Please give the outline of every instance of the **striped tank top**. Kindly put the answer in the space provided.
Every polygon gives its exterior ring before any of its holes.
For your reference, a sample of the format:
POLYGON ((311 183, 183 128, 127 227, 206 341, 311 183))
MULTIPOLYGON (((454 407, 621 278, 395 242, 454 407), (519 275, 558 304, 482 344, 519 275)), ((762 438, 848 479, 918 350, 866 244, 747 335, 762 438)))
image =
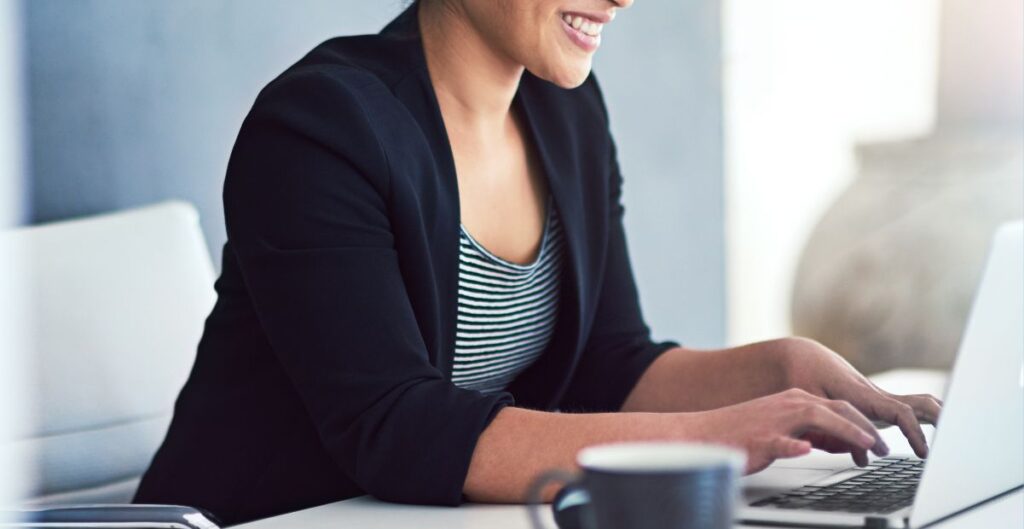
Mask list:
POLYGON ((549 198, 544 230, 538 256, 532 263, 524 265, 509 262, 490 253, 460 225, 456 343, 453 364, 452 382, 459 387, 492 393, 504 390, 513 379, 532 364, 546 348, 554 331, 558 308, 563 250, 563 236, 555 208, 549 198))

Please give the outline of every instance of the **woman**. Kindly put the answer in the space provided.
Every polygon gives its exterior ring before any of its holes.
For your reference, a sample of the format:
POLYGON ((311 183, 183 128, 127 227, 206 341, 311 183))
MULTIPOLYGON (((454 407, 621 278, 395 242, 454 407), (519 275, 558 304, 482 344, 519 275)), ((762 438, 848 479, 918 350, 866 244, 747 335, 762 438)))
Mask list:
POLYGON ((207 322, 193 372, 177 403, 174 421, 139 490, 136 501, 198 505, 230 524, 367 493, 386 500, 431 504, 521 501, 526 484, 544 468, 571 466, 578 449, 596 443, 653 438, 728 443, 748 451, 750 473, 778 458, 802 455, 813 447, 850 452, 858 463, 887 450, 870 420, 897 423, 921 457, 927 450, 918 421, 935 422, 941 405, 929 396, 893 396, 875 387, 832 352, 809 340, 785 339, 718 351, 694 351, 670 342, 653 344, 640 313, 622 228, 621 182, 601 94, 589 68, 603 27, 633 0, 421 0, 377 35, 335 39, 320 46, 263 90, 241 129, 229 166, 224 193, 228 237, 215 307, 207 322))

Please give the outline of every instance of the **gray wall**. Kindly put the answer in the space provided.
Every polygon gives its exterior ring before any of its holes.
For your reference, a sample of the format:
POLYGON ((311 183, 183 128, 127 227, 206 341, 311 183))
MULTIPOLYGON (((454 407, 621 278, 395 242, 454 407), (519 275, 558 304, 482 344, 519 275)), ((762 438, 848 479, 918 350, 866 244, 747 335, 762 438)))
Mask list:
POLYGON ((679 340, 690 346, 709 347, 724 345, 726 335, 723 162, 720 0, 639 0, 605 29, 605 39, 594 63, 606 97, 625 181, 626 223, 633 263, 646 318, 656 337, 679 340))
POLYGON ((25 123, 23 113, 23 39, 20 3, 13 0, 0 0, 0 228, 23 223, 26 198, 24 187, 23 167, 26 156, 23 135, 25 123))
MULTIPOLYGON (((215 259, 225 238, 220 201, 222 174, 241 119, 262 86, 318 42, 335 35, 378 31, 401 8, 404 0, 150 0, 26 0, 30 68, 34 221, 44 221, 144 204, 169 198, 183 198, 198 205, 215 259)), ((645 0, 622 14, 608 29, 604 48, 598 54, 597 69, 607 96, 626 180, 627 226, 646 315, 657 336, 697 345, 721 345, 725 336, 719 1, 645 0)))
MULTIPOLYGON (((26 462, 14 456, 7 448, 23 435, 22 426, 30 422, 32 403, 29 399, 30 369, 27 356, 21 353, 26 350, 29 306, 27 272, 32 264, 24 257, 10 252, 12 245, 0 241, 0 470, 0 505, 10 505, 23 495, 28 486, 33 469, 26 462)), ((0 0, 0 230, 21 224, 24 220, 24 179, 23 170, 24 148, 22 31, 20 4, 15 0, 0 0)), ((18 521, 0 512, 0 523, 18 521)))
POLYGON ((230 150, 242 119, 261 87, 322 40, 340 34, 376 31, 400 9, 400 0, 348 1, 322 0, 25 0, 30 67, 33 184, 33 219, 38 222, 140 205, 170 198, 188 199, 200 209, 207 238, 217 261, 225 238, 220 200, 222 179, 230 150))

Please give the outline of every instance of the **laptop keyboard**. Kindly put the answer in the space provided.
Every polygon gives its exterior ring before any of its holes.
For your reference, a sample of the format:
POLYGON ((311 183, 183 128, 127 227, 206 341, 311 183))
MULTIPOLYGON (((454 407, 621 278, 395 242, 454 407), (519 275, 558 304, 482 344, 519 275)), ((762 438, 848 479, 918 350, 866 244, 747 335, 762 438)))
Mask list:
POLYGON ((923 460, 899 457, 887 457, 876 460, 862 469, 864 473, 852 478, 825 486, 806 486, 758 501, 750 505, 757 507, 774 507, 784 509, 796 509, 826 511, 837 511, 859 513, 890 513, 908 506, 912 503, 923 469, 923 460))

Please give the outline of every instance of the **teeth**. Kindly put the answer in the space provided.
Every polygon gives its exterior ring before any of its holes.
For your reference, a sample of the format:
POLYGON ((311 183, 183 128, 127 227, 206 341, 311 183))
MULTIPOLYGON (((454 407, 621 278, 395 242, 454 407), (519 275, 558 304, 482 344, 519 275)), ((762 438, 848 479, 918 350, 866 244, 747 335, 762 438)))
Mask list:
POLYGON ((603 29, 603 24, 591 21, 590 20, 580 16, 575 16, 568 14, 563 14, 563 21, 575 29, 580 31, 585 34, 595 37, 600 35, 603 29))

